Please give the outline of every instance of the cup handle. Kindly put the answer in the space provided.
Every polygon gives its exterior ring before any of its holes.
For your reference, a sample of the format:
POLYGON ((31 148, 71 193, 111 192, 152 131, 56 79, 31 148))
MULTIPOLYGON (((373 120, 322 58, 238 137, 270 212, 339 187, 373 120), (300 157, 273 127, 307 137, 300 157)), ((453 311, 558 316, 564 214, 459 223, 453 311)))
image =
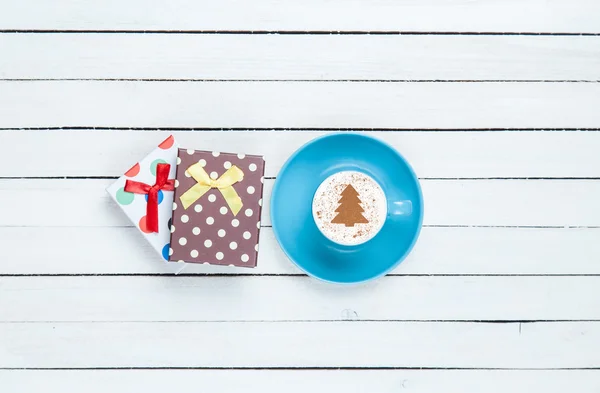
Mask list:
POLYGON ((396 216, 396 215, 409 216, 413 213, 412 205, 412 201, 408 200, 401 200, 399 201, 393 201, 390 203, 389 210, 388 214, 396 216))

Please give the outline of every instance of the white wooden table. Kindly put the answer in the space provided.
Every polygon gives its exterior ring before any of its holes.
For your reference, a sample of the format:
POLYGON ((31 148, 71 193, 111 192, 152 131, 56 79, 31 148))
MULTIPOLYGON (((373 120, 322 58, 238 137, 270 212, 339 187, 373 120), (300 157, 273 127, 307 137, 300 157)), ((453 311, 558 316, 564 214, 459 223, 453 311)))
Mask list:
POLYGON ((0 392, 419 392, 600 392, 600 2, 593 0, 460 0, 331 0, 327 1, 145 0, 11 0, 0 3, 0 392), (104 192, 104 187, 171 132, 185 147, 264 154, 267 161, 266 202, 281 165, 294 150, 314 137, 339 130, 358 130, 388 141, 407 157, 421 179, 425 201, 424 229, 416 247, 408 259, 386 278, 356 287, 331 286, 306 277, 287 260, 274 241, 267 204, 264 209, 259 266, 255 270, 194 266, 180 276, 168 275, 159 259, 104 192))

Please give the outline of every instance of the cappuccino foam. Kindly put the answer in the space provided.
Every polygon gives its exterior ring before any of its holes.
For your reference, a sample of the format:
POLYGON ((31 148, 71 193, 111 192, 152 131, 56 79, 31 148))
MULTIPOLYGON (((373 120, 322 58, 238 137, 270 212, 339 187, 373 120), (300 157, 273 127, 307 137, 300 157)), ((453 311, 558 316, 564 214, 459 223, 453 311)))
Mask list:
POLYGON ((314 197, 312 209, 315 222, 320 231, 330 240, 343 245, 357 245, 368 241, 378 233, 386 219, 387 211, 387 202, 384 192, 377 182, 367 175, 356 171, 341 171, 327 178, 319 187, 314 197))

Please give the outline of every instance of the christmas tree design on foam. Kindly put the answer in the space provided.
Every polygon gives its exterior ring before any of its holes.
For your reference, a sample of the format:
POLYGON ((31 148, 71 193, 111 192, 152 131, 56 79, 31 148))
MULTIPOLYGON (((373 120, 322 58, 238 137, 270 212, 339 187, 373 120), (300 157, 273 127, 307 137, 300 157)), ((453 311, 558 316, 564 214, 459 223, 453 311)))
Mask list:
POLYGON ((337 214, 331 222, 335 224, 343 224, 347 227, 352 227, 358 223, 368 223, 368 220, 361 214, 365 211, 361 206, 361 201, 358 196, 359 194, 351 184, 348 184, 341 194, 341 197, 338 202, 340 204, 335 211, 337 214))

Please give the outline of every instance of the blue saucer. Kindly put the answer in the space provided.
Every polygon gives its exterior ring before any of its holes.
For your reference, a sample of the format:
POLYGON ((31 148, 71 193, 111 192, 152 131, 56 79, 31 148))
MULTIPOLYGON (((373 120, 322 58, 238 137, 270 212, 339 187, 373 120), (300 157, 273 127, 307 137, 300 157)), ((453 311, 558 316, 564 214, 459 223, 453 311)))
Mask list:
POLYGON ((274 186, 271 199, 271 217, 274 233, 282 249, 297 266, 308 274, 325 281, 339 283, 358 283, 382 276, 398 265, 409 253, 416 241, 422 224, 423 210, 422 194, 417 178, 412 169, 402 156, 388 145, 374 138, 354 133, 339 133, 315 139, 302 147, 291 156, 280 171, 274 186), (413 213, 409 216, 388 215, 384 226, 374 238, 361 245, 353 246, 338 245, 327 238, 317 228, 312 215, 312 199, 319 185, 332 174, 346 170, 360 171, 372 177, 381 185, 388 199, 388 211, 392 210, 390 203, 396 200, 411 200, 413 213))

